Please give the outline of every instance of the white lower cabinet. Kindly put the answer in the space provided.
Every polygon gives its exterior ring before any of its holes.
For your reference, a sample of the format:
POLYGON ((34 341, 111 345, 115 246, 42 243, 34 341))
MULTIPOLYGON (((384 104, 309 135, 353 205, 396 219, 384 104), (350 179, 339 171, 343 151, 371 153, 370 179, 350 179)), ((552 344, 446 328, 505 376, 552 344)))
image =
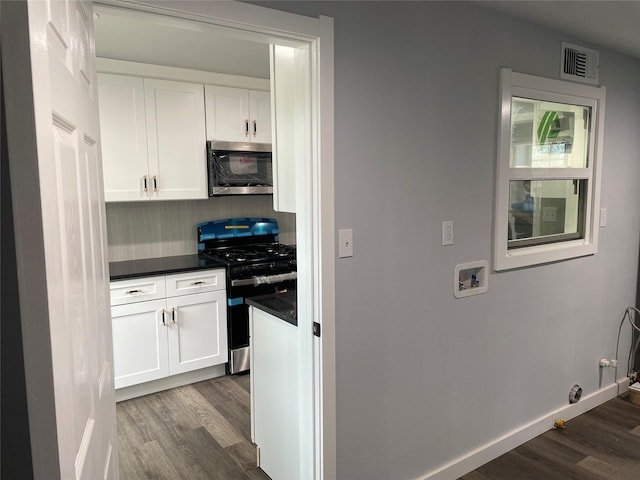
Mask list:
POLYGON ((112 302, 111 306, 113 338, 115 385, 117 389, 225 363, 228 359, 226 309, 226 294, 224 269, 191 271, 187 273, 111 282, 112 302), (187 285, 186 290, 176 289, 171 285, 187 285), (147 299, 159 295, 164 298, 147 299))
POLYGON ((297 327, 251 305, 250 311, 251 380, 250 394, 251 402, 251 438, 259 450, 258 465, 272 480, 283 480, 300 478, 300 431, 299 334, 297 327))
POLYGON ((166 300, 153 300, 111 307, 113 339, 115 387, 119 388, 159 379, 169 375, 169 360, 167 334, 167 330, 161 321, 161 311, 165 308, 166 300))
POLYGON ((169 346, 169 373, 172 375, 227 362, 228 354, 226 335, 226 291, 179 296, 167 300, 167 308, 171 322, 167 329, 169 346), (214 338, 218 341, 208 341, 214 338), (220 319, 224 320, 222 326, 220 319))

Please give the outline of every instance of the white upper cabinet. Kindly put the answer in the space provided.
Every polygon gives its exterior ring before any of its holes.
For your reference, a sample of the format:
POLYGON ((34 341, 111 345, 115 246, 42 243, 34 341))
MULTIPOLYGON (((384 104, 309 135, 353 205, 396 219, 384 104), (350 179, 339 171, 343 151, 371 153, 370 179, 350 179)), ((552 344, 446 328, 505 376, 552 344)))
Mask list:
POLYGON ((271 99, 270 92, 249 90, 249 109, 252 122, 250 125, 250 134, 252 142, 261 143, 272 143, 271 124, 271 99))
POLYGON ((273 189, 273 205, 275 211, 295 213, 298 194, 297 190, 304 182, 296 181, 301 173, 296 171, 296 166, 310 163, 311 154, 309 133, 311 129, 311 114, 307 107, 309 105, 310 79, 308 74, 310 70, 308 51, 304 48, 295 48, 275 45, 271 45, 270 53, 271 79, 271 96, 273 100, 275 137, 272 143, 273 189))
POLYGON ((148 175, 147 138, 143 78, 100 73, 98 77, 98 85, 100 123, 102 142, 103 174, 106 201, 127 201, 148 199, 147 193, 143 191, 143 177, 148 175))
POLYGON ((271 143, 271 105, 269 92, 219 86, 205 85, 207 139, 217 141, 267 143, 271 143))
POLYGON ((203 85, 197 84, 101 73, 98 77, 105 195, 105 201, 123 201, 201 199, 207 198, 204 97, 203 85))
POLYGON ((147 119, 147 131, 150 181, 149 188, 150 198, 167 200, 188 199, 200 199, 208 197, 207 186, 205 132, 205 118, 203 92, 203 86, 199 84, 150 79, 144 79, 147 119))

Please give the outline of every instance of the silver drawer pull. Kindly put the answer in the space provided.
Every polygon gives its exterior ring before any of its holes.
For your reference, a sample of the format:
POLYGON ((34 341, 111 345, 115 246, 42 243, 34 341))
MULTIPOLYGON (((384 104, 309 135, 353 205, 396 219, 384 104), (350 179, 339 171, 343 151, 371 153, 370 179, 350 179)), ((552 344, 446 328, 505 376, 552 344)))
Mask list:
POLYGON ((135 289, 133 290, 129 290, 124 293, 128 294, 142 293, 144 292, 140 289, 135 289))
POLYGON ((192 287, 193 286, 204 285, 207 283, 204 281, 193 281, 195 282, 191 282, 192 287))

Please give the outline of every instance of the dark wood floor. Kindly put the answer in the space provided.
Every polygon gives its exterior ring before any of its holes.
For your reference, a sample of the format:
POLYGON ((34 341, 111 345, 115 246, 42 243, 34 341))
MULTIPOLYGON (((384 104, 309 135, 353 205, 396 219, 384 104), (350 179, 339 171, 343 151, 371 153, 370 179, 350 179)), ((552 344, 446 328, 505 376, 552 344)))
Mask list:
POLYGON ((150 479, 187 480, 269 480, 268 476, 256 467, 256 449, 250 440, 250 421, 249 374, 223 377, 117 403, 116 407, 119 448, 120 478, 127 480, 150 479))
MULTIPOLYGON (((268 476, 256 467, 256 450, 250 439, 250 422, 249 375, 222 377, 118 403, 117 412, 120 465, 120 477, 124 480, 150 479, 185 480, 268 480, 268 476)), ((640 479, 640 406, 632 404, 625 398, 616 398, 568 422, 564 430, 551 430, 464 476, 460 480, 629 480, 640 479)))
POLYGON ((640 406, 634 405, 626 398, 618 397, 586 413, 567 422, 565 429, 548 431, 541 435, 464 476, 460 480, 564 480, 569 479, 592 480, 640 480, 640 406))

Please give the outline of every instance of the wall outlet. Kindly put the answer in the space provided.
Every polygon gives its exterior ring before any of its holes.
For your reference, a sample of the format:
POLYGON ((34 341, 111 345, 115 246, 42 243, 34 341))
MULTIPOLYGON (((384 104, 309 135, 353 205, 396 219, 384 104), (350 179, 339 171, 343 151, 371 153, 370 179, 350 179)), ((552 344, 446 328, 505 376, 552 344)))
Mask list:
POLYGON ((353 257, 353 234, 352 229, 340 229, 339 232, 339 258, 353 257))
POLYGON ((558 208, 554 207, 547 206, 542 208, 542 221, 545 222, 557 222, 557 209, 558 208))

